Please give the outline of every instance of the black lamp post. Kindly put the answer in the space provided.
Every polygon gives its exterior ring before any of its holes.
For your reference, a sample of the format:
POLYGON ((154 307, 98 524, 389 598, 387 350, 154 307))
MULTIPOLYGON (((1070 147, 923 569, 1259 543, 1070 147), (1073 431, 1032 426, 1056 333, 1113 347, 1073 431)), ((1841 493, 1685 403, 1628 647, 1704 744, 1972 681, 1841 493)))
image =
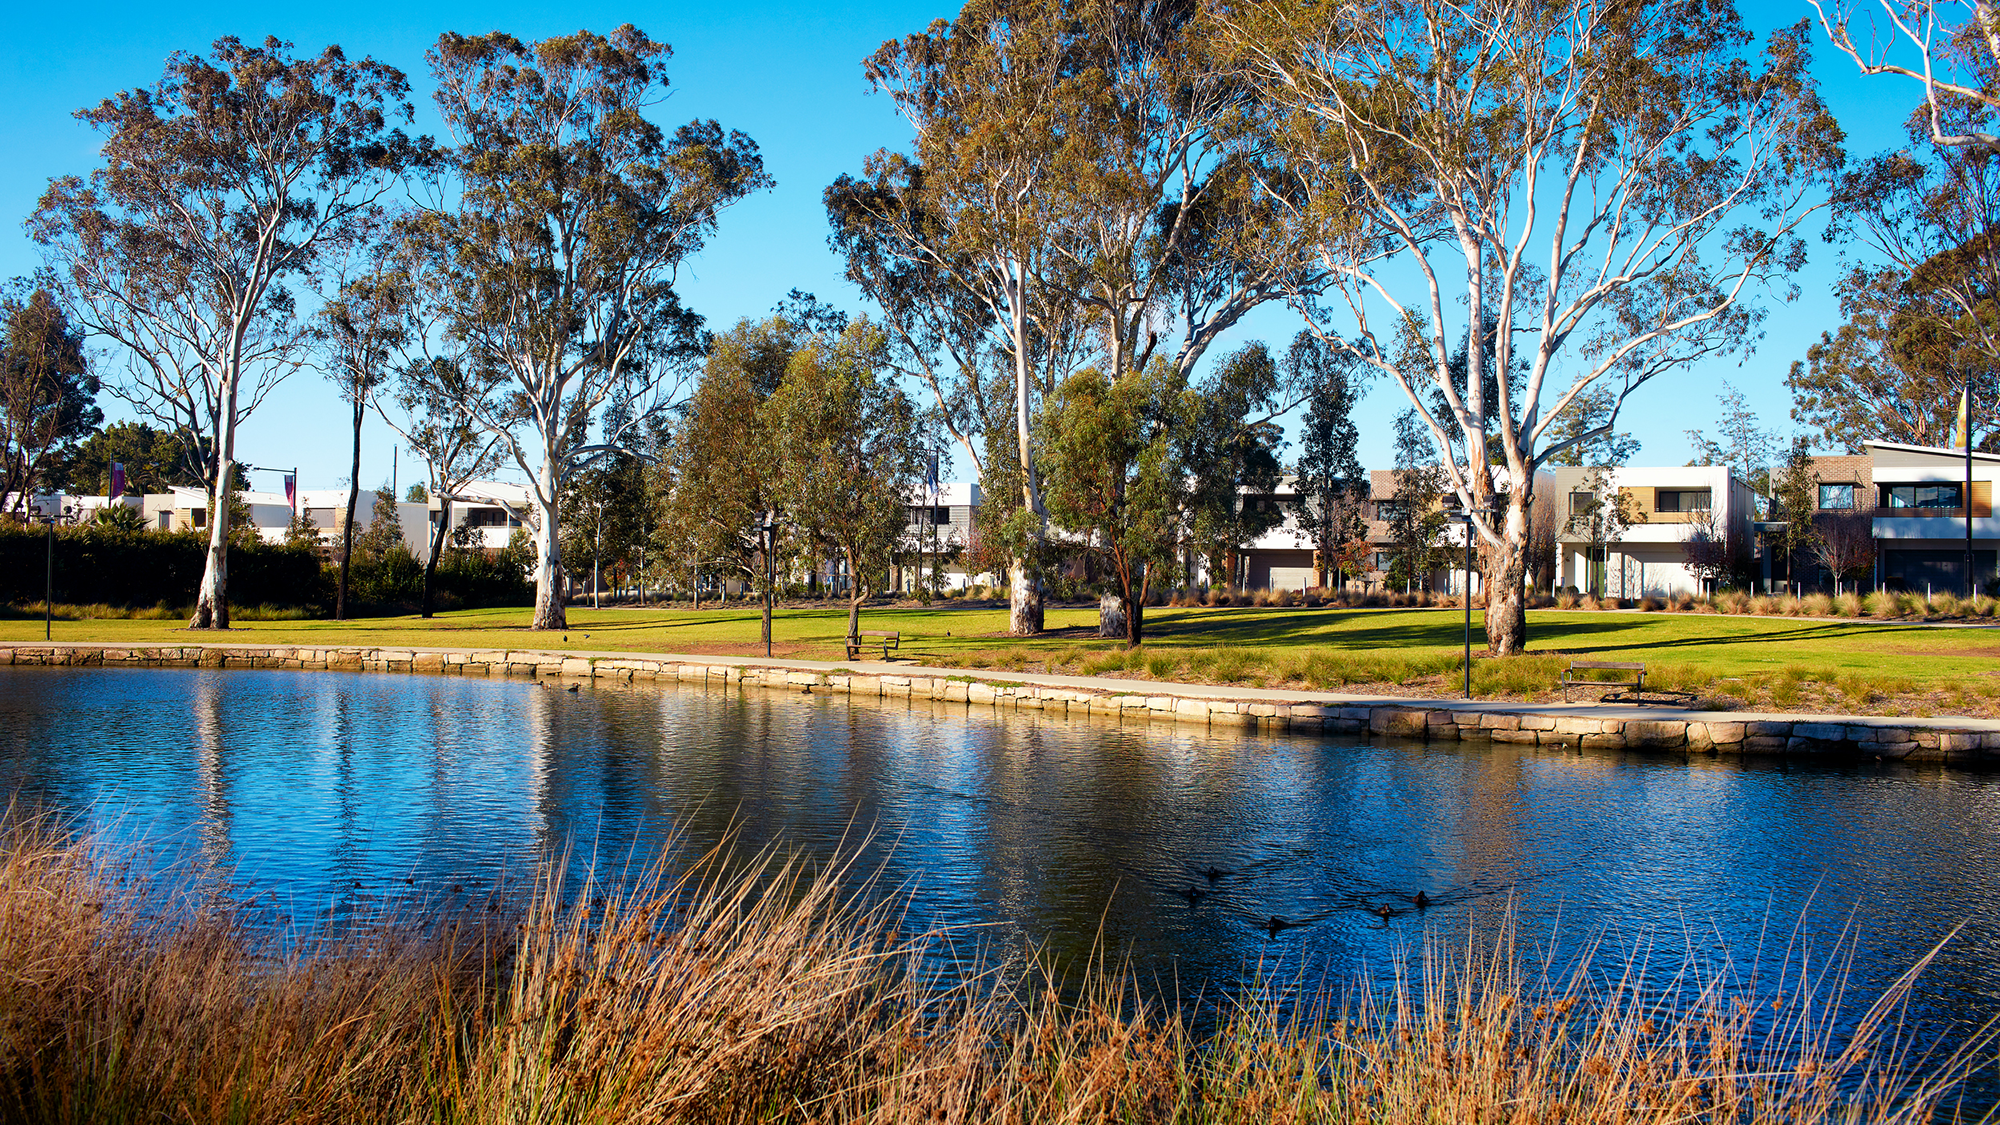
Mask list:
POLYGON ((54 544, 53 533, 57 518, 53 515, 45 515, 44 520, 46 525, 47 541, 47 551, 45 597, 45 640, 52 640, 53 563, 54 555, 53 548, 54 544))
POLYGON ((1462 589, 1464 613, 1464 664, 1463 697, 1467 700, 1472 699, 1471 642, 1471 586, 1474 532, 1477 516, 1494 514, 1492 508, 1477 508, 1455 514, 1450 518, 1463 525, 1465 544, 1464 584, 1462 589))
POLYGON ((766 510, 762 525, 766 566, 766 580, 764 590, 763 640, 766 646, 767 660, 772 654, 773 613, 774 605, 776 515, 775 510, 766 510))

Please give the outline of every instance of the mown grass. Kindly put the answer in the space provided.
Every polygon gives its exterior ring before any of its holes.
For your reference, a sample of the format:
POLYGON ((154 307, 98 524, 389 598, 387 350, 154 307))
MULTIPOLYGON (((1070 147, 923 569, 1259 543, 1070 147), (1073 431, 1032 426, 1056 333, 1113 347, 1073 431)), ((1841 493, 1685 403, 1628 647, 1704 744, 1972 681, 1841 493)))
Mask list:
MULTIPOLYGON (((1992 713, 2000 639, 1988 629, 1938 627, 1914 621, 1832 620, 1694 612, 1614 613, 1586 610, 1531 610, 1529 651, 1523 658, 1475 661, 1475 695, 1502 698, 1548 698, 1568 658, 1646 662, 1650 682, 1759 707, 1800 706, 1809 710, 1951 712, 1961 698, 1974 713, 1992 713)), ((1357 609, 1234 606, 1149 609, 1146 643, 1135 657, 1117 641, 1097 638, 1095 606, 1052 607, 1041 637, 1008 638, 1005 608, 943 606, 869 608, 863 627, 901 630, 900 661, 938 666, 1144 677, 1328 690, 1399 687, 1409 694, 1457 695, 1463 620, 1460 610, 1421 608, 1357 609)), ((56 622, 55 639, 137 645, 217 640, 256 644, 423 646, 762 655, 757 608, 732 605, 706 608, 572 609, 566 634, 530 631, 527 610, 495 609, 351 621, 243 620, 227 634, 189 634, 179 620, 95 619, 56 622)), ((844 661, 845 614, 837 608, 791 604, 776 613, 776 656, 844 661)), ((38 618, 0 621, 0 640, 39 641, 42 629, 38 618)), ((1483 630, 1474 613, 1474 653, 1484 649, 1483 630)))
POLYGON ((1076 982, 995 967, 949 984, 925 976, 922 954, 940 935, 908 935, 897 903, 846 869, 812 871, 769 855, 744 867, 712 853, 672 880, 655 871, 627 888, 566 888, 545 870, 523 910, 408 919, 282 944, 223 905, 159 910, 161 890, 134 879, 120 855, 30 821, 0 835, 0 1119, 61 1123, 634 1122, 1018 1123, 1511 1122, 1922 1122, 1939 1114, 1990 1041, 1983 1035, 1920 1059, 1891 1036, 1911 977, 1878 999, 1846 996, 1839 949, 1823 964, 1798 954, 1743 976, 1715 953, 1664 967, 1591 949, 1562 974, 1515 948, 1506 923, 1495 941, 1426 939, 1415 961, 1388 981, 1346 982, 1336 991, 1252 987, 1211 1032, 1197 1033, 1174 1009, 1142 1001, 1130 978, 1099 970, 1076 982))

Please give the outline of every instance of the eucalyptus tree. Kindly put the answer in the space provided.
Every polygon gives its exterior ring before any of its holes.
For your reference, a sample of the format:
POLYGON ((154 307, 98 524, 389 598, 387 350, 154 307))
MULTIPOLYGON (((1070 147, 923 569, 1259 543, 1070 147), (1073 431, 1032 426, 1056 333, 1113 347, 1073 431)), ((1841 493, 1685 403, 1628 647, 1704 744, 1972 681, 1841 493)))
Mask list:
MULTIPOLYGON (((2000 400, 2000 372, 1960 302, 1951 295, 1914 286, 1908 273, 1894 266, 1852 268, 1838 289, 1845 322, 1808 348, 1804 362, 1794 362, 1786 381, 1793 394, 1792 419, 1819 430, 1823 441, 1859 454, 1865 440, 1876 439, 1940 447, 1951 442, 1963 389, 1970 388, 1976 408, 1971 419, 1974 448, 1993 448, 2000 426, 1990 407, 2000 400)), ((1989 300, 1977 303, 1980 322, 1993 314, 1989 300)))
POLYGON ((1100 636, 1122 635, 1129 649, 1143 642, 1144 609, 1161 571, 1170 566, 1179 534, 1178 512, 1183 508, 1187 477, 1179 458, 1179 431, 1187 422, 1185 385, 1177 366, 1158 357, 1145 368, 1114 382, 1092 367, 1073 374, 1053 393, 1040 421, 1049 468, 1048 498, 1050 515, 1058 526, 1081 538, 1073 545, 1097 557, 1118 587, 1116 605, 1106 605, 1100 615, 1100 636))
POLYGON ((883 310, 903 363, 930 386, 952 432, 989 486, 999 474, 988 453, 1004 432, 1019 494, 1006 530, 989 529, 1014 541, 1009 571, 1011 633, 1028 635, 1042 629, 1041 599, 1031 561, 1045 532, 1046 516, 1032 427, 1039 401, 1087 350, 1078 310, 1054 275, 1062 266, 1051 243, 1068 117, 1087 100, 1092 79, 1069 40, 1047 30, 1058 23, 1062 0, 972 0, 952 19, 883 45, 863 64, 869 83, 890 95, 917 133, 910 154, 881 150, 866 159, 861 178, 842 176, 826 192, 835 248, 848 259, 848 274, 883 310))
POLYGON ((799 536, 830 547, 843 560, 849 580, 847 636, 857 635, 861 603, 881 590, 909 522, 909 507, 917 492, 921 455, 915 408, 882 358, 888 342, 879 328, 864 320, 850 325, 840 334, 818 333, 806 339, 791 360, 783 383, 763 407, 779 464, 775 488, 799 536))
POLYGON ((95 403, 101 386, 83 345, 83 334, 71 326, 62 308, 46 290, 38 289, 25 293, 10 293, 0 300, 0 497, 9 497, 14 511, 25 518, 31 493, 37 486, 48 487, 65 462, 77 454, 79 442, 103 423, 103 412, 95 403))
POLYGON ((1215 69, 1194 29, 1195 5, 1172 2, 1120 4, 1102 0, 974 0, 953 20, 884 46, 868 63, 869 80, 892 95, 918 132, 912 153, 875 153, 859 179, 843 177, 826 193, 836 247, 848 260, 848 276, 882 308, 899 363, 932 390, 945 425, 987 484, 991 509, 1012 512, 1011 630, 1019 634, 1041 628, 1031 563, 1048 525, 1033 427, 1040 403, 1071 371, 1095 361, 1113 382, 1146 366, 1169 329, 1168 352, 1185 379, 1220 335, 1258 304, 1305 285, 1297 271, 1244 253, 1267 208, 1247 167, 1255 157, 1225 145, 1245 90, 1215 69))
POLYGON ((474 37, 446 33, 428 54, 439 109, 453 145, 439 196, 410 231, 443 287, 452 313, 447 330, 465 342, 474 379, 462 405, 475 424, 492 433, 529 478, 535 521, 536 630, 565 627, 559 511, 566 483, 678 400, 685 376, 707 346, 699 317, 682 305, 674 288, 680 268, 714 231, 723 208, 770 183, 754 142, 711 121, 693 121, 668 134, 644 113, 664 95, 669 48, 627 24, 606 35, 582 32, 529 43, 500 32, 474 37))
POLYGON ((1285 363, 1292 370, 1287 379, 1304 392, 1308 406, 1299 429, 1300 454, 1295 467, 1298 525, 1314 541, 1318 586, 1327 587, 1329 566, 1335 558, 1346 560, 1365 551, 1370 481, 1358 458, 1359 431, 1352 414, 1366 390, 1366 369, 1347 355, 1328 348, 1308 332, 1301 332, 1288 350, 1285 363), (1359 539, 1362 550, 1351 547, 1359 539))
POLYGON ((1488 647, 1498 655, 1522 652, 1526 642, 1525 571, 1536 470, 1593 431, 1552 436, 1592 386, 1610 386, 1620 402, 1660 373, 1750 347, 1763 314, 1750 295, 1777 287, 1804 261, 1802 228, 1840 165, 1839 131, 1813 89, 1804 24, 1772 34, 1759 54, 1734 7, 1716 0, 1475 0, 1456 5, 1275 0, 1219 9, 1215 34, 1226 42, 1240 74, 1260 91, 1259 134, 1291 177, 1274 193, 1286 220, 1272 237, 1310 248, 1329 277, 1325 299, 1293 299, 1325 342, 1388 376, 1410 400, 1441 451, 1449 489, 1476 515, 1473 531, 1486 547, 1488 647), (1465 341, 1464 372, 1506 372, 1506 379, 1454 379, 1454 346, 1465 341))
POLYGON ((412 118, 404 74, 372 59, 350 60, 335 46, 313 57, 293 58, 290 44, 271 38, 254 47, 232 37, 215 40, 209 57, 176 52, 155 84, 121 92, 77 116, 103 134, 103 165, 89 176, 54 179, 28 224, 77 323, 120 344, 132 368, 119 393, 171 431, 201 434, 212 444, 213 465, 205 473, 211 508, 210 544, 190 628, 228 628, 227 578, 231 469, 239 424, 299 362, 307 339, 288 285, 311 269, 326 243, 344 237, 376 210, 378 200, 424 152, 391 123, 412 118))
POLYGON ((1895 76, 1918 81, 1925 102, 1919 114, 1923 129, 1938 146, 2000 151, 2000 134, 1992 120, 2000 110, 2000 14, 1989 0, 1878 0, 1872 5, 1810 0, 1830 41, 1866 74, 1895 76), (1912 66, 1900 61, 1913 53, 1912 66), (1857 40, 1857 23, 1866 28, 1857 40))
POLYGON ((1272 494, 1281 481, 1282 430, 1276 421, 1280 368, 1263 343, 1254 341, 1222 357, 1205 380, 1188 388, 1181 423, 1174 428, 1177 459, 1187 477, 1181 516, 1188 539, 1208 560, 1210 573, 1225 572, 1230 586, 1237 584, 1237 559, 1244 544, 1285 521, 1284 512, 1245 494, 1272 494))
POLYGON ((327 272, 334 282, 334 291, 315 314, 312 333, 326 376, 335 384, 351 415, 351 460, 345 516, 342 522, 334 618, 345 619, 360 481, 363 423, 377 388, 389 377, 393 359, 409 338, 409 315, 406 307, 411 298, 408 277, 389 263, 390 247, 378 239, 372 223, 357 232, 349 244, 336 249, 333 266, 327 272))
POLYGON ((426 466, 426 494, 439 502, 439 511, 423 573, 421 612, 426 619, 433 614, 433 579, 451 529, 452 504, 462 499, 467 484, 498 469, 501 456, 496 436, 475 425, 463 405, 481 380, 467 371, 463 354, 421 350, 395 367, 392 379, 376 387, 368 399, 381 418, 426 466))

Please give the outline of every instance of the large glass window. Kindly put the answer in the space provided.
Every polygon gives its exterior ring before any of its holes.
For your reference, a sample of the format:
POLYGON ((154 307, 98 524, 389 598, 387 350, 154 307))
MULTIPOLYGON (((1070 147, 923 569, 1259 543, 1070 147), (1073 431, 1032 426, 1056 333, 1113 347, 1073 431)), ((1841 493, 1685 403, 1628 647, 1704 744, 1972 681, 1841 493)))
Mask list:
POLYGON ((1818 507, 1823 510, 1845 510, 1854 508, 1854 484, 1850 483, 1823 484, 1818 485, 1818 507))
POLYGON ((1656 511, 1666 513, 1678 513, 1710 510, 1711 505, 1711 491, 1706 489, 1696 490, 1672 490, 1662 489, 1657 492, 1656 511))
POLYGON ((1927 483, 1914 484, 1884 485, 1882 489, 1884 507, 1914 509, 1952 509, 1960 507, 1960 483, 1927 483))

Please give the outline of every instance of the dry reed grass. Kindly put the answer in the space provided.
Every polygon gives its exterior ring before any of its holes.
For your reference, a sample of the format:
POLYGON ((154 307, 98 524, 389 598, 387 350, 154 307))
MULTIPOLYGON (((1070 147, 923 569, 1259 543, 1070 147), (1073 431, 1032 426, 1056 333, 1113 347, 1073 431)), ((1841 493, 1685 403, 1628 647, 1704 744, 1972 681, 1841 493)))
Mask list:
POLYGON ((1775 986, 1690 961, 1663 992, 1641 954, 1620 965, 1590 953, 1560 979, 1514 948, 1505 923, 1494 942, 1427 940, 1413 972, 1349 1001, 1293 990, 1251 990, 1211 1034, 1197 1034, 1173 1009, 1141 1000, 1129 978, 1095 969, 1071 989, 1044 970, 978 973, 967 984, 928 986, 920 961, 928 938, 908 936, 897 902, 842 865, 813 871, 768 855, 741 867, 712 852, 675 879, 654 870, 626 888, 567 888, 545 869, 523 911, 393 922, 285 946, 224 908, 161 909, 160 890, 134 878, 108 849, 27 819, 0 832, 0 1119, 57 1123, 449 1122, 1178 1123, 1475 1121, 1600 1123, 1701 1121, 1898 1123, 1929 1120, 1988 1041, 1975 1039, 1913 1080, 1908 1055, 1880 1032, 1895 1025, 1909 977, 1855 1020, 1839 967, 1788 965, 1775 986))

